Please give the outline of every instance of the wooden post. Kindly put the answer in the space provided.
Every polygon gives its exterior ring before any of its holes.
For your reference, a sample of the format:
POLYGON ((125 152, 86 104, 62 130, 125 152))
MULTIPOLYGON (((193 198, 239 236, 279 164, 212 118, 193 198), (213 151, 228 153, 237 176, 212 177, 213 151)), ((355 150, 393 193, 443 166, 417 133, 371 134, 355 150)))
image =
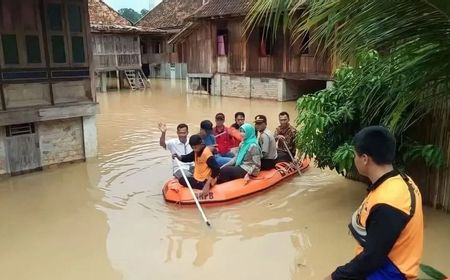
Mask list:
POLYGON ((120 90, 121 89, 120 82, 120 71, 118 70, 116 70, 116 78, 117 90, 120 90))
POLYGON ((289 50, 287 37, 291 35, 287 35, 285 34, 287 33, 283 34, 283 72, 285 73, 289 72, 288 69, 289 69, 288 64, 290 60, 289 57, 289 50))
POLYGON ((102 92, 106 92, 107 90, 107 73, 105 72, 101 72, 101 90, 102 92))
MULTIPOLYGON (((43 38, 44 53, 45 61, 45 66, 47 74, 48 83, 51 102, 52 105, 55 105, 53 88, 52 84, 52 73, 50 65, 50 61, 49 46, 48 46, 50 38, 49 38, 47 33, 46 18, 46 13, 45 15, 46 8, 45 4, 43 0, 40 0, 39 3, 40 16, 41 22, 41 26, 43 38)), ((92 78, 92 74, 91 72, 91 76, 92 78)), ((3 96, 2 94, 2 98, 4 98, 3 96)), ((87 7, 87 2, 86 5, 87 7)))

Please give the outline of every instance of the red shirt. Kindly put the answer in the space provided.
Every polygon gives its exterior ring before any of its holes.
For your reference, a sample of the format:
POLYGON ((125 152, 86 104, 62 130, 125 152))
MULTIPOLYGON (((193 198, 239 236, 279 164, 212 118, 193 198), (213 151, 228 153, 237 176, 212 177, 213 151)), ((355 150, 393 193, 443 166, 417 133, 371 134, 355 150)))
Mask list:
POLYGON ((231 148, 233 147, 234 142, 234 138, 230 135, 229 130, 230 129, 225 126, 224 125, 223 130, 218 130, 217 126, 213 128, 213 133, 216 137, 216 141, 218 153, 220 154, 224 154, 229 153, 231 148))

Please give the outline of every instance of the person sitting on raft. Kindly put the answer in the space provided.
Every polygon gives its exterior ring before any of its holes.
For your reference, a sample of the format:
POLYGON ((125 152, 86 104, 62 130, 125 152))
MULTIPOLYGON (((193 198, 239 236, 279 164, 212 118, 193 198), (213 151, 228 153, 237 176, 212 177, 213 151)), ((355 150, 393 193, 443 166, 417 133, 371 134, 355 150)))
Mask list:
MULTIPOLYGON (((213 132, 217 145, 217 150, 216 148, 217 153, 215 156, 216 160, 220 166, 222 166, 232 159, 235 155, 231 152, 231 148, 233 144, 234 138, 230 133, 229 128, 224 125, 225 119, 225 115, 222 113, 218 113, 215 117, 216 126, 213 128, 213 132)), ((239 141, 243 139, 239 132, 239 141)))
POLYGON ((274 137, 278 141, 277 152, 278 156, 277 158, 277 162, 292 162, 293 158, 292 160, 291 155, 295 159, 296 153, 295 139, 297 132, 296 128, 289 123, 290 119, 289 113, 285 112, 280 112, 279 115, 279 121, 280 125, 276 128, 274 137))
POLYGON ((258 138, 262 153, 261 166, 261 170, 269 170, 275 168, 276 160, 278 155, 277 153, 276 142, 272 132, 267 128, 267 118, 263 115, 257 115, 255 118, 255 126, 259 134, 259 138, 258 138))
MULTIPOLYGON (((215 159, 211 151, 204 143, 199 135, 192 135, 189 140, 189 143, 193 150, 192 152, 186 155, 181 156, 177 154, 172 155, 174 158, 178 158, 182 162, 195 162, 194 173, 192 177, 187 177, 187 179, 190 184, 192 188, 199 189, 203 190, 202 194, 206 196, 209 192, 211 186, 214 186, 218 175, 220 172, 220 168, 215 159)), ((187 188, 187 183, 183 177, 179 179, 179 183, 187 188)))
POLYGON ((200 131, 199 135, 200 135, 203 142, 206 146, 215 147, 216 145, 216 140, 213 133, 213 125, 211 121, 207 120, 203 120, 200 124, 200 131))
POLYGON ((242 140, 243 139, 239 138, 240 132, 240 128, 245 122, 245 113, 243 112, 236 112, 234 116, 235 118, 235 123, 230 126, 230 133, 233 137, 232 146, 231 145, 232 150, 237 150, 238 147, 242 140))
MULTIPOLYGON (((175 154, 181 155, 185 155, 191 153, 192 149, 188 142, 188 133, 189 133, 187 124, 182 123, 177 126, 177 134, 178 138, 170 139, 166 141, 166 137, 167 127, 165 123, 159 123, 158 126, 161 132, 160 142, 160 146, 165 149, 169 150, 172 156, 175 154)), ((182 163, 181 167, 186 175, 187 176, 192 176, 192 173, 195 166, 191 163, 182 163)), ((175 161, 173 159, 173 175, 177 178, 182 178, 182 173, 175 161)))
POLYGON ((227 163, 221 168, 220 174, 218 178, 217 183, 222 183, 241 178, 250 179, 250 176, 256 176, 259 174, 261 165, 261 151, 255 133, 255 129, 253 125, 246 123, 239 127, 243 138, 236 155, 227 163))

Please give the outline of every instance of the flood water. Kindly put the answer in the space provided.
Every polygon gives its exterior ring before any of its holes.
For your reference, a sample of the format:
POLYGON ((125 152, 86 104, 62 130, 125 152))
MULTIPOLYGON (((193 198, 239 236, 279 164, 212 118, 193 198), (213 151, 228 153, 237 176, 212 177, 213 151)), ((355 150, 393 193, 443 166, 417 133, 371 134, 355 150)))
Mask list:
MULTIPOLYGON (((351 214, 363 198, 365 190, 363 185, 340 177, 334 172, 311 168, 301 176, 289 179, 269 191, 227 205, 206 207, 205 212, 212 224, 210 229, 204 225, 196 208, 165 203, 161 194, 162 185, 171 175, 171 163, 168 152, 159 147, 159 131, 156 124, 161 121, 168 124, 168 136, 175 136, 175 126, 181 122, 189 123, 191 132, 197 132, 201 119, 212 119, 217 112, 224 112, 230 125, 234 111, 244 111, 250 120, 257 114, 265 114, 269 119, 269 128, 274 130, 279 112, 286 110, 295 118, 295 103, 188 95, 184 93, 185 86, 182 82, 154 81, 151 90, 136 92, 123 91, 98 94, 101 112, 97 117, 99 158, 87 162, 67 165, 0 181, 0 279, 64 280, 69 279, 121 279, 134 280, 157 279, 264 279, 321 279, 353 256, 354 241, 347 231, 347 224, 351 214)), ((450 216, 427 208, 425 216, 425 249, 423 262, 434 266, 450 274, 450 216)))

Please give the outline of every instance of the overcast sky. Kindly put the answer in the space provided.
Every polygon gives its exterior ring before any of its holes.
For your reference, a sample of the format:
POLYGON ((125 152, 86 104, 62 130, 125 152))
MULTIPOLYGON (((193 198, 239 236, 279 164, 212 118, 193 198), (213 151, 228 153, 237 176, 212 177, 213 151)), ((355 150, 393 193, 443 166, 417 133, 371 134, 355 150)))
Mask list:
POLYGON ((116 10, 118 10, 122 8, 131 8, 139 12, 143 9, 147 9, 148 10, 150 5, 155 6, 162 1, 160 0, 109 0, 104 0, 104 1, 116 10))

